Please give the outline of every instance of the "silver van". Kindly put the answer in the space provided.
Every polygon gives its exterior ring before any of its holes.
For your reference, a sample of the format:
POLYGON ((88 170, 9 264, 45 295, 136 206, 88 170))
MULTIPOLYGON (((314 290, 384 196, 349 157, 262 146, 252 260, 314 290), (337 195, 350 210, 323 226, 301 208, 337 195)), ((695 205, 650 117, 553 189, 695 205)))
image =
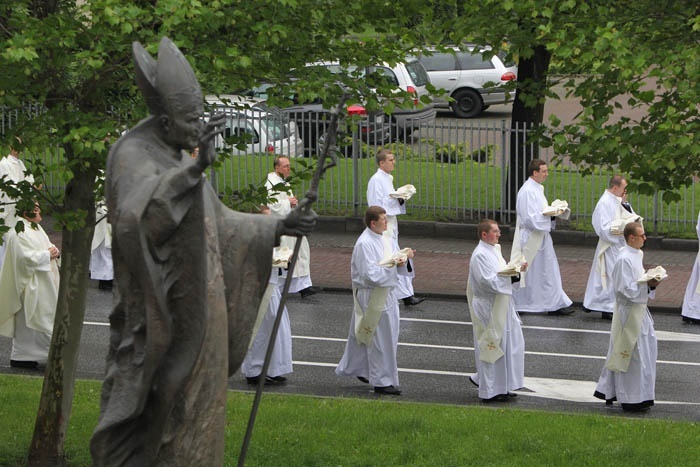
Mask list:
POLYGON ((451 52, 434 51, 430 54, 421 55, 419 58, 426 70, 434 87, 445 90, 451 100, 435 98, 434 103, 437 108, 450 108, 459 117, 467 118, 476 117, 493 104, 504 104, 513 100, 514 92, 507 92, 503 86, 509 81, 517 79, 517 67, 515 63, 505 60, 505 54, 497 54, 487 59, 483 58, 482 52, 491 49, 487 48, 482 49, 472 45, 460 47, 451 47, 451 52))

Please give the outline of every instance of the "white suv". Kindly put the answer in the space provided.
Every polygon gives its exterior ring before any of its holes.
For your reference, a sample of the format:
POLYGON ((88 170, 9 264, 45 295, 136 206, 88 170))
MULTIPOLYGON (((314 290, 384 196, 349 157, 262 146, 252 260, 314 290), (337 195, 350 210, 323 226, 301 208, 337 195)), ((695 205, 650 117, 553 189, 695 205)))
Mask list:
MULTIPOLYGON (((386 80, 393 86, 413 96, 412 102, 394 108, 391 112, 391 132, 394 139, 406 139, 414 130, 418 130, 434 123, 436 115, 436 111, 432 103, 427 104, 421 101, 422 96, 430 96, 427 86, 431 81, 425 69, 417 57, 409 57, 403 62, 399 63, 393 67, 385 63, 365 68, 362 72, 362 76, 374 75, 386 80)), ((333 73, 340 74, 355 72, 358 68, 354 66, 342 67, 338 62, 318 62, 306 66, 323 66, 333 73)))
POLYGON ((230 149, 231 155, 257 154, 266 153, 286 156, 291 158, 303 156, 303 142, 297 131, 296 124, 283 114, 273 109, 266 108, 258 99, 241 97, 236 95, 205 96, 210 112, 219 112, 227 114, 223 135, 217 136, 215 144, 216 148, 224 148, 226 138, 235 138, 236 142, 230 149))
POLYGON ((452 51, 444 52, 435 51, 428 55, 421 55, 420 60, 427 71, 431 82, 435 88, 444 89, 453 101, 437 98, 433 101, 436 107, 445 108, 451 108, 458 117, 469 118, 477 116, 492 104, 503 104, 513 100, 513 92, 507 93, 503 86, 506 82, 517 79, 517 65, 513 62, 505 62, 505 54, 497 54, 488 59, 484 59, 481 52, 490 48, 478 49, 472 45, 460 47, 452 47, 452 51))

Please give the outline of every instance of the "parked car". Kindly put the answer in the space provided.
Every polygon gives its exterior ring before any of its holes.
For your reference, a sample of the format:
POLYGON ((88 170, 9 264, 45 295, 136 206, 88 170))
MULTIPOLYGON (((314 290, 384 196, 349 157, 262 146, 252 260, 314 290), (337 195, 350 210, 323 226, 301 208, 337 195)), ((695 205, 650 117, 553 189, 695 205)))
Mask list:
POLYGON ((517 67, 515 63, 505 59, 505 54, 501 53, 494 55, 490 58, 483 58, 482 52, 490 49, 470 45, 460 48, 452 46, 451 51, 445 52, 435 51, 431 54, 420 55, 419 58, 426 70, 434 87, 440 89, 444 89, 452 101, 436 98, 435 106, 441 108, 450 108, 459 117, 467 118, 476 117, 491 105, 496 104, 503 104, 512 101, 513 93, 508 93, 504 87, 507 82, 517 79, 517 67))
MULTIPOLYGON (((392 66, 386 63, 367 67, 361 71, 360 76, 375 75, 375 78, 386 79, 390 85, 413 96, 412 102, 408 105, 398 106, 390 113, 392 136, 396 139, 405 139, 414 131, 435 123, 436 111, 432 103, 428 104, 421 102, 421 97, 430 95, 427 86, 431 82, 425 68, 416 57, 408 57, 405 61, 392 66)), ((334 73, 340 74, 357 72, 357 67, 352 66, 343 67, 337 62, 318 62, 307 66, 324 66, 334 73)))
POLYGON ((209 112, 224 112, 227 116, 223 134, 214 142, 217 148, 225 147, 225 141, 232 140, 231 154, 236 155, 262 153, 272 153, 289 157, 299 157, 303 155, 304 143, 297 130, 296 124, 283 113, 271 108, 266 108, 259 99, 249 99, 236 95, 223 95, 219 96, 207 96, 206 101, 209 107, 209 112))
MULTIPOLYGON (((267 101, 269 97, 268 91, 273 85, 265 83, 248 90, 240 91, 239 101, 255 107, 261 107, 271 112, 275 111, 280 112, 290 121, 294 122, 300 136, 304 143, 304 154, 308 156, 319 153, 323 149, 331 114, 331 110, 325 107, 322 99, 303 100, 297 95, 290 96, 291 105, 280 108, 268 106, 267 101)), ((353 103, 346 106, 346 113, 340 116, 339 127, 336 143, 336 147, 345 155, 350 155, 352 150, 353 125, 357 126, 359 141, 370 146, 379 146, 390 142, 390 128, 387 123, 386 116, 382 111, 368 111, 362 103, 353 103)), ((334 85, 343 86, 339 82, 334 85)))

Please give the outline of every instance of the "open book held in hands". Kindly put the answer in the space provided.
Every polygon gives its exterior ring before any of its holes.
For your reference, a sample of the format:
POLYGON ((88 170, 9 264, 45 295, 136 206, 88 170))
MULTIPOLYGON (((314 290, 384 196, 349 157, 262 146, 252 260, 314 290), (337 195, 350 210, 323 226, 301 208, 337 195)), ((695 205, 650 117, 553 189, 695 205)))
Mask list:
POLYGON ((643 218, 636 214, 628 213, 619 219, 614 220, 611 224, 610 228, 610 232, 614 235, 623 235, 624 231, 626 225, 633 222, 637 222, 641 223, 643 220, 643 218))
POLYGON ((286 246, 282 246, 274 248, 273 253, 273 259, 272 263, 273 267, 280 267, 286 269, 293 253, 291 249, 286 246))
POLYGON ((410 199, 416 192, 415 185, 407 184, 397 189, 397 190, 388 194, 392 198, 398 198, 406 200, 410 199))
POLYGON ((513 259, 501 270, 497 274, 501 276, 515 276, 522 272, 523 266, 525 260, 523 256, 518 257, 513 259))
POLYGON ((412 248, 404 248, 397 252, 396 252, 391 256, 381 261, 378 265, 385 267, 391 267, 395 266, 400 262, 405 263, 412 248))
POLYGON ((668 276, 667 271, 661 266, 657 266, 657 267, 647 270, 644 275, 637 280, 638 283, 642 283, 647 282, 652 279, 659 281, 659 282, 665 280, 668 276))
POLYGON ((558 216, 564 219, 568 219, 571 211, 568 206, 568 202, 563 200, 556 199, 542 211, 542 214, 546 216, 558 216))

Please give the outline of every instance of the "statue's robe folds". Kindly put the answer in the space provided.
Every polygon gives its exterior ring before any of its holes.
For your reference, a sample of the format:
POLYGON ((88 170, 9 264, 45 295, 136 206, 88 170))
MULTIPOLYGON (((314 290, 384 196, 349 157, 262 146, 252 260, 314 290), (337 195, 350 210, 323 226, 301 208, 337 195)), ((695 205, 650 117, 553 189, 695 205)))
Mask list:
POLYGON ((223 466, 225 412, 227 378, 235 372, 244 358, 260 301, 268 281, 272 251, 277 241, 276 229, 279 220, 272 217, 239 213, 226 208, 190 158, 158 139, 153 116, 149 117, 120 139, 111 150, 108 160, 106 193, 113 234, 112 250, 115 274, 115 303, 110 319, 110 344, 102 393, 100 419, 91 441, 94 465, 141 465, 223 466))

